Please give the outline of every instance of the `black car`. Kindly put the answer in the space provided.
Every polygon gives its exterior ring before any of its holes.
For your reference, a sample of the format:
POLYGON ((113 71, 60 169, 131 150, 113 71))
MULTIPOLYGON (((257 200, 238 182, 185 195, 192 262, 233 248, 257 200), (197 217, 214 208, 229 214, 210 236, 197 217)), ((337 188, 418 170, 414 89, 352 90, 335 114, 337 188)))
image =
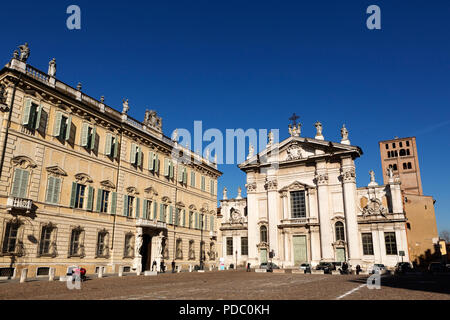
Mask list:
POLYGON ((399 262, 395 267, 395 273, 398 274, 405 274, 405 273, 413 271, 413 268, 412 268, 410 263, 408 262, 399 262))
POLYGON ((334 264, 329 262, 321 262, 316 266, 316 270, 324 270, 324 273, 329 274, 327 273, 331 273, 331 271, 336 270, 336 268, 334 264))

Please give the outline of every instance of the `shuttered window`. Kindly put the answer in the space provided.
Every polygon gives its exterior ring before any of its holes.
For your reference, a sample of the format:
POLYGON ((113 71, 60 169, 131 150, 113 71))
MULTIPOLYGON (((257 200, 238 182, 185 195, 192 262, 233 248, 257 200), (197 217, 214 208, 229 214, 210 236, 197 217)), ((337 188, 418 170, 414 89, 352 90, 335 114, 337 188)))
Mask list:
POLYGON ((106 155, 112 158, 117 158, 118 149, 118 145, 117 136, 110 133, 107 133, 105 143, 105 155, 106 155))
POLYGON ((14 197, 22 198, 26 198, 27 197, 27 193, 29 176, 30 175, 29 171, 17 168, 14 172, 13 185, 12 184, 11 195, 14 197))
POLYGON ((59 198, 61 183, 61 178, 57 177, 49 176, 48 179, 46 197, 46 201, 47 203, 58 204, 59 202, 59 198))
POLYGON ((81 140, 80 145, 88 149, 93 150, 95 149, 96 135, 96 127, 92 126, 87 123, 83 123, 82 126, 81 136, 81 140))
POLYGON ((196 187, 195 176, 196 178, 196 173, 193 171, 191 171, 191 187, 196 187))
POLYGON ((206 180, 205 176, 201 176, 201 189, 202 191, 206 191, 206 180))
POLYGON ((32 130, 39 129, 41 116, 42 112, 42 105, 40 106, 32 102, 33 101, 29 98, 28 97, 25 101, 24 109, 23 113, 22 124, 28 128, 32 130))
POLYGON ((210 221, 210 231, 214 231, 215 230, 214 225, 214 216, 211 216, 210 221))
POLYGON ((64 140, 68 141, 70 139, 71 121, 71 116, 67 116, 62 113, 63 112, 57 111, 55 117, 55 121, 53 133, 54 136, 59 138, 60 140, 64 140))

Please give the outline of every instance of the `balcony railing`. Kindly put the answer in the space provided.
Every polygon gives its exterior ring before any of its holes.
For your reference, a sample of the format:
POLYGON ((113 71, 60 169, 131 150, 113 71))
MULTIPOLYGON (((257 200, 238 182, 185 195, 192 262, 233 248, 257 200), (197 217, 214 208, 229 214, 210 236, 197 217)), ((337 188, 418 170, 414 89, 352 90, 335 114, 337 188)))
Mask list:
POLYGON ((16 197, 9 197, 7 201, 7 209, 10 210, 14 209, 21 210, 26 210, 27 212, 32 210, 33 202, 32 200, 28 199, 24 199, 16 197))
POLYGON ((167 224, 164 222, 153 220, 141 219, 137 219, 136 222, 136 226, 141 227, 151 227, 161 229, 167 229, 167 224))

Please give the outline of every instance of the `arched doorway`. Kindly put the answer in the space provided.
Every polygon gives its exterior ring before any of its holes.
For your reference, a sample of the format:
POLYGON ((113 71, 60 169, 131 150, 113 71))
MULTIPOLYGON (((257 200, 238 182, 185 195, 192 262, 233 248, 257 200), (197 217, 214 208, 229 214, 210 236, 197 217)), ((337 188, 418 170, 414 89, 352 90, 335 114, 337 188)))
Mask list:
POLYGON ((140 253, 142 257, 142 270, 145 271, 151 270, 151 244, 152 246, 151 240, 151 236, 147 234, 143 234, 143 240, 140 253))

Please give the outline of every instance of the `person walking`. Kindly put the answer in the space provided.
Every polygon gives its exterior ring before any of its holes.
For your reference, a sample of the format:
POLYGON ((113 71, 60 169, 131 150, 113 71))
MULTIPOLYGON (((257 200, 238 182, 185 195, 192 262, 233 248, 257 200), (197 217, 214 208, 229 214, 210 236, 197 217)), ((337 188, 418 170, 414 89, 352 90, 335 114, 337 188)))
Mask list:
POLYGON ((358 276, 361 271, 361 268, 359 264, 356 266, 356 273, 358 276))
POLYGON ((250 272, 251 270, 250 269, 250 265, 252 264, 248 263, 247 264, 247 270, 245 271, 250 272))
POLYGON ((173 259, 171 266, 172 264, 172 273, 175 273, 175 269, 176 265, 175 261, 173 259))
POLYGON ((157 268, 157 262, 154 260, 152 264, 152 271, 155 271, 153 270, 157 268))

